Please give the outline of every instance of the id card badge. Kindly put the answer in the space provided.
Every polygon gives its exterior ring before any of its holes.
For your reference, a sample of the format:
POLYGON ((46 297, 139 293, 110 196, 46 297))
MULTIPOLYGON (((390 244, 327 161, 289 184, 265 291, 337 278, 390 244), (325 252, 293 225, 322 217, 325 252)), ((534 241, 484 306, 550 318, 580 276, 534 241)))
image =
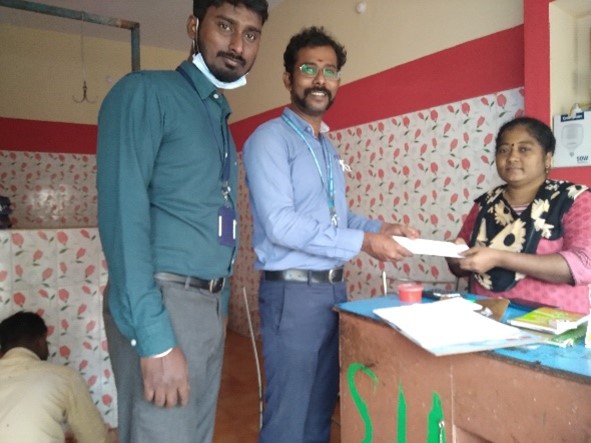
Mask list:
POLYGON ((237 223, 234 208, 223 206, 218 210, 218 240, 221 245, 232 247, 236 247, 236 237, 237 223))

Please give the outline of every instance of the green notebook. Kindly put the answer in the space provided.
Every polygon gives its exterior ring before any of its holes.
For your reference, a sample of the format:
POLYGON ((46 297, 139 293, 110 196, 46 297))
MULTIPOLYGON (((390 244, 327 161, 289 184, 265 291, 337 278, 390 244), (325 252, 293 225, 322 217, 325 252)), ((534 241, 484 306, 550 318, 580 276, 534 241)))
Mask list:
POLYGON ((526 314, 508 320, 508 323, 515 326, 539 331, 554 334, 559 334, 577 328, 588 320, 589 315, 586 315, 549 307, 540 307, 526 314))
POLYGON ((558 335, 549 335, 547 339, 543 343, 561 347, 569 347, 574 345, 578 341, 582 341, 583 337, 585 337, 587 326, 586 324, 582 324, 575 329, 570 330, 558 335))

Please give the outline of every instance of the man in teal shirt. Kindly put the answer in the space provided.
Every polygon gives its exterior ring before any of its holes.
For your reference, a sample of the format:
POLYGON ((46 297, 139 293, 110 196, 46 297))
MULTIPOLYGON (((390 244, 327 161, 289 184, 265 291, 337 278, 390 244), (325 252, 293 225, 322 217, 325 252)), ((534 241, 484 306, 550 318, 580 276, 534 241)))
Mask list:
POLYGON ((221 90, 242 86, 258 52, 262 27, 268 16, 267 0, 194 0, 194 13, 186 23, 193 45, 192 62, 184 62, 174 71, 146 71, 129 74, 114 86, 103 102, 99 116, 97 178, 100 235, 109 270, 109 282, 106 292, 104 318, 118 393, 119 433, 121 442, 206 442, 212 439, 214 418, 223 354, 224 303, 221 297, 225 281, 231 273, 237 244, 236 214, 237 164, 235 146, 226 123, 231 110, 221 90))

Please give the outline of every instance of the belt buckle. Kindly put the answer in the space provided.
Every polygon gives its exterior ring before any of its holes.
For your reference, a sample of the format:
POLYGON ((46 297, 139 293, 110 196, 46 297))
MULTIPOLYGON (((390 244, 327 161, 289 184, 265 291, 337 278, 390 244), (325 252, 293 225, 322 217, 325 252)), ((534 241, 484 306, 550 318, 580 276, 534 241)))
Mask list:
POLYGON ((223 278, 219 278, 217 279, 213 279, 208 282, 208 289, 210 293, 216 293, 220 292, 223 288, 224 287, 225 279, 223 278))
POLYGON ((328 272, 328 279, 329 283, 333 284, 336 282, 334 281, 336 274, 336 269, 330 269, 328 272))

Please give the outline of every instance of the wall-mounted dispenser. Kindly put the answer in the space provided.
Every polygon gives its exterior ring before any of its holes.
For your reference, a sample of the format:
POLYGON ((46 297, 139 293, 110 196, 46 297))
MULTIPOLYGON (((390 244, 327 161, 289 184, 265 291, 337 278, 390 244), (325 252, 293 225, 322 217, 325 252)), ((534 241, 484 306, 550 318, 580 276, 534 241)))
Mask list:
POLYGON ((553 131, 556 138, 556 151, 554 156, 553 167, 591 166, 591 111, 578 112, 573 115, 569 114, 558 115, 554 116, 554 126, 553 131))

